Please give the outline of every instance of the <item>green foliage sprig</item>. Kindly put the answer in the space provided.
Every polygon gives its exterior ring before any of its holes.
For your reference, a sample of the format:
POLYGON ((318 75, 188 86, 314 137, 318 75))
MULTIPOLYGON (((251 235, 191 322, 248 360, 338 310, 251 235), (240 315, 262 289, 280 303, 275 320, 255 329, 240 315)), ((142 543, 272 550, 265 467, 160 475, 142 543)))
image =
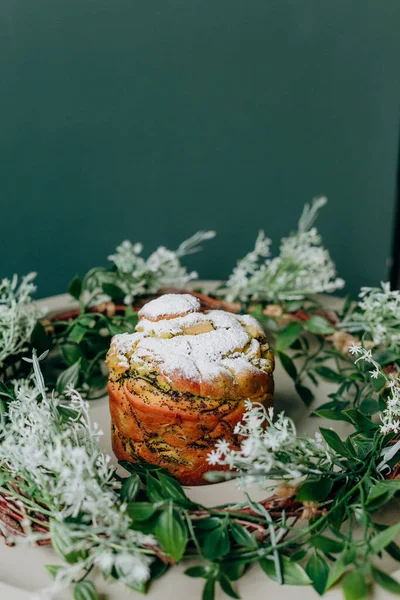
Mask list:
POLYGON ((288 300, 301 300, 317 293, 330 293, 344 286, 344 281, 336 276, 336 267, 327 250, 323 247, 321 238, 314 226, 319 210, 328 202, 325 197, 314 198, 310 204, 306 204, 300 217, 296 231, 281 240, 279 255, 272 258, 270 248, 272 241, 266 237, 263 231, 259 232, 254 249, 239 261, 220 292, 230 301, 238 300, 242 302, 255 301, 270 302, 288 300))
MULTIPOLYGON (((357 389, 375 389, 380 420, 376 421, 349 402, 346 409, 321 408, 315 412, 327 419, 346 421, 353 430, 345 441, 331 428, 321 427, 314 440, 298 437, 293 422, 282 414, 276 419, 260 405, 249 405, 243 423, 238 424, 236 431, 244 439, 240 450, 233 450, 221 439, 208 457, 211 465, 230 466, 232 477, 238 477, 242 485, 258 483, 263 486, 271 485, 271 481, 295 480, 293 484, 296 501, 302 502, 309 521, 308 526, 290 535, 288 547, 275 547, 293 561, 292 550, 297 547, 294 560, 301 559, 316 591, 321 595, 340 579, 347 600, 368 598, 371 581, 393 592, 400 593, 400 584, 378 568, 375 562, 384 551, 399 561, 399 547, 393 542, 400 533, 400 523, 388 527, 380 523, 376 513, 400 495, 400 482, 397 478, 400 466, 400 388, 396 377, 388 373, 373 359, 371 351, 355 344, 350 348, 361 374, 357 389)), ((210 475, 214 481, 222 477, 219 472, 210 475)))
POLYGON ((81 280, 77 275, 71 282, 69 288, 71 295, 79 300, 83 311, 89 306, 104 300, 112 300, 117 303, 132 304, 136 298, 150 294, 156 293, 160 290, 174 286, 179 288, 198 277, 196 272, 189 272, 181 263, 181 258, 202 251, 201 243, 215 237, 215 231, 200 231, 181 243, 177 249, 173 251, 160 245, 146 260, 141 255, 143 248, 141 243, 132 244, 130 241, 126 240, 117 247, 114 253, 107 258, 112 262, 111 268, 96 267, 89 270, 81 280))

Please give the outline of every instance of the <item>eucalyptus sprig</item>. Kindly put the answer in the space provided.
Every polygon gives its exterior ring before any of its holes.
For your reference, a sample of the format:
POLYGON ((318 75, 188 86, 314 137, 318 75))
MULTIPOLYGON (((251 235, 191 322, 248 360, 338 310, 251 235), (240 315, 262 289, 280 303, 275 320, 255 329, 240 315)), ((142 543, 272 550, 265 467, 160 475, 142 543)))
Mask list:
POLYGON ((20 283, 16 275, 10 280, 6 278, 0 281, 0 369, 5 370, 10 362, 17 359, 24 352, 28 350, 30 337, 37 321, 45 312, 34 303, 32 295, 36 290, 36 285, 33 283, 37 273, 31 273, 21 278, 20 283))
POLYGON ((344 286, 344 281, 336 276, 336 268, 328 252, 322 245, 322 239, 313 225, 320 209, 328 200, 324 197, 314 198, 310 204, 306 204, 299 220, 297 230, 281 240, 279 256, 270 258, 270 246, 273 242, 265 236, 264 232, 260 231, 255 244, 254 250, 238 261, 236 266, 221 291, 228 301, 235 301, 248 302, 249 300, 262 301, 302 300, 314 294, 326 292, 330 293, 344 286))
POLYGON ((82 588, 82 581, 96 565, 107 577, 112 574, 129 585, 138 585, 149 578, 151 558, 157 551, 157 543, 154 537, 130 529, 130 521, 119 493, 121 485, 109 458, 100 448, 98 441, 102 433, 96 423, 92 423, 88 405, 71 387, 66 394, 48 393, 35 352, 32 358, 34 374, 27 379, 15 381, 11 387, 2 386, 1 401, 3 406, 0 432, 0 530, 9 541, 16 535, 25 535, 34 542, 50 540, 55 550, 65 561, 64 565, 50 568, 55 577, 53 592, 71 584, 82 588))
POLYGON ((333 412, 340 412, 351 406, 360 409, 362 413, 369 416, 377 413, 380 409, 379 403, 380 379, 371 382, 364 365, 353 361, 349 349, 351 344, 363 343, 371 352, 371 356, 388 372, 398 373, 400 369, 400 347, 397 342, 397 321, 400 302, 400 291, 390 291, 389 284, 383 284, 383 291, 373 289, 361 292, 365 301, 354 304, 347 298, 338 311, 327 310, 324 303, 315 299, 301 303, 293 302, 286 302, 276 305, 258 305, 249 308, 251 312, 263 325, 268 334, 271 345, 285 370, 294 382, 296 392, 308 407, 314 399, 314 390, 322 380, 338 386, 330 395, 331 400, 322 406, 319 415, 334 418, 333 412), (371 332, 379 330, 379 338, 374 338, 371 332))
POLYGON ((181 263, 181 258, 202 250, 201 243, 216 236, 215 231, 200 231, 182 242, 176 250, 172 251, 163 246, 158 247, 146 260, 141 255, 143 248, 141 243, 132 244, 129 240, 124 240, 108 258, 113 263, 111 268, 96 267, 89 270, 82 279, 75 275, 68 288, 71 295, 80 301, 82 312, 89 306, 105 300, 131 305, 136 298, 157 292, 161 289, 172 287, 183 287, 190 281, 197 278, 198 274, 194 271, 189 273, 181 263))
MULTIPOLYGON (((122 312, 91 312, 81 313, 71 320, 55 321, 44 327, 45 334, 42 338, 45 344, 50 342, 53 349, 52 359, 44 367, 47 380, 50 386, 56 387, 60 391, 64 391, 66 382, 77 388, 88 398, 103 396, 107 380, 107 371, 104 365, 105 358, 110 345, 112 336, 120 333, 133 332, 138 320, 137 313, 130 307, 126 307, 122 312), (51 332, 49 336, 45 332, 50 328, 51 332)), ((36 349, 40 340, 33 340, 36 349)), ((40 350, 44 349, 39 346, 40 350)))
POLYGON ((340 325, 341 329, 358 335, 364 339, 369 341, 376 346, 383 346, 399 355, 400 353, 400 290, 391 290, 389 282, 382 282, 380 288, 371 288, 363 287, 360 292, 358 301, 346 315, 340 325))

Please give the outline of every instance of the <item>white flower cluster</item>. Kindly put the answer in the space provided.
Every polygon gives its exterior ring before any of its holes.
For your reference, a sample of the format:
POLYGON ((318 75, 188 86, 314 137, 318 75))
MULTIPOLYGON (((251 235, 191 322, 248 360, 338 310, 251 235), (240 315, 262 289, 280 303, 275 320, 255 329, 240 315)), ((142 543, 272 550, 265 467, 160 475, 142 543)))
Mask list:
POLYGON ((0 368, 9 356, 15 355, 26 350, 32 332, 37 320, 43 316, 44 311, 39 309, 34 303, 31 297, 36 288, 33 282, 37 273, 30 273, 22 278, 18 285, 18 278, 15 274, 12 280, 4 279, 0 281, 0 368))
POLYGON ((330 460, 329 453, 319 433, 314 439, 302 439, 297 437, 296 428, 292 420, 281 413, 274 420, 274 412, 272 408, 266 409, 262 404, 246 401, 246 411, 241 422, 236 425, 235 433, 244 438, 238 451, 233 449, 226 440, 219 440, 216 444, 215 449, 209 453, 207 460, 210 465, 228 466, 230 470, 239 471, 241 485, 249 485, 255 482, 268 485, 268 479, 294 479, 306 474, 320 474, 317 462, 322 459, 330 460))
POLYGON ((363 287, 360 292, 358 305, 356 310, 345 319, 341 325, 341 328, 347 331, 354 332, 362 331, 366 332, 375 345, 383 345, 396 348, 400 348, 400 291, 396 290, 390 290, 390 282, 381 282, 381 288, 373 288, 363 287))
POLYGON ((371 350, 356 344, 352 344, 349 349, 349 352, 356 357, 355 363, 362 361, 369 363, 373 368, 370 372, 371 377, 375 379, 382 376, 386 381, 389 393, 386 403, 386 408, 381 414, 381 430, 383 434, 394 433, 400 433, 400 391, 399 380, 392 375, 388 375, 382 368, 377 361, 373 359, 371 350))
MULTIPOLYGON (((127 240, 117 247, 115 253, 108 257, 115 265, 117 277, 109 282, 116 283, 125 293, 125 301, 128 305, 135 297, 148 293, 155 293, 161 289, 173 286, 178 287, 184 286, 188 282, 198 277, 197 272, 190 272, 181 264, 180 259, 185 256, 192 254, 201 250, 199 244, 216 236, 214 231, 199 231, 190 238, 181 243, 177 250, 172 251, 163 246, 157 248, 146 260, 140 255, 144 247, 139 243, 133 244, 127 240)), ((101 277, 106 281, 110 278, 110 274, 103 273, 101 277)))
POLYGON ((313 224, 318 214, 319 209, 327 203, 326 198, 315 198, 311 204, 306 204, 299 221, 297 231, 281 241, 279 257, 269 258, 271 240, 265 237, 264 232, 259 233, 254 250, 240 260, 230 276, 224 289, 224 293, 228 301, 238 300, 242 301, 253 300, 271 301, 292 300, 301 299, 316 293, 332 292, 344 286, 344 281, 336 276, 336 268, 328 252, 322 245, 322 240, 313 224))
MULTIPOLYGON (((148 579, 151 559, 148 555, 149 546, 156 544, 154 538, 130 529, 130 520, 116 490, 119 485, 114 475, 115 471, 110 462, 110 457, 101 451, 97 440, 102 434, 96 423, 92 423, 89 414, 88 405, 77 392, 71 390, 66 398, 59 399, 46 393, 36 357, 34 360, 35 378, 16 381, 14 387, 15 398, 8 403, 6 419, 0 426, 0 491, 12 494, 12 490, 4 487, 8 476, 12 482, 18 479, 20 491, 29 499, 33 490, 51 524, 50 535, 55 548, 63 547, 63 554, 78 553, 79 560, 57 572, 55 588, 67 585, 81 572, 97 565, 107 578, 114 566, 121 581, 131 586, 148 579)), ((37 534, 29 536, 34 539, 37 534)))

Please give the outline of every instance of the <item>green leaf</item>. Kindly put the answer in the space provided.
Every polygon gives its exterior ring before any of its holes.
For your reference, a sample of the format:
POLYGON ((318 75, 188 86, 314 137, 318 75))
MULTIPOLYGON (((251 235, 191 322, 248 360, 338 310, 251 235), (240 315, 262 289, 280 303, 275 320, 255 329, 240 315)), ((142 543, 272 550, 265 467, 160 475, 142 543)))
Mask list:
POLYGON ((370 383, 372 387, 375 392, 380 392, 386 384, 387 381, 385 377, 381 374, 376 378, 370 377, 370 383))
MULTIPOLYGON (((157 579, 164 575, 166 572, 170 567, 170 565, 165 563, 159 558, 156 557, 152 562, 150 566, 150 581, 152 582, 157 579)), ((148 592, 146 588, 145 593, 148 592)))
POLYGON ((179 562, 184 554, 188 541, 188 537, 187 528, 180 516, 173 508, 172 502, 171 501, 167 509, 161 512, 154 532, 165 551, 172 557, 175 562, 179 562))
POLYGON ((306 406, 310 406, 314 398, 314 396, 311 390, 307 387, 299 383, 296 383, 295 386, 296 391, 301 399, 304 403, 306 406))
POLYGON ((138 474, 134 473, 124 481, 120 492, 121 500, 124 502, 133 502, 136 498, 139 492, 141 482, 140 478, 138 474))
POLYGON ((238 561, 233 561, 225 562, 220 564, 220 570, 222 567, 224 572, 231 581, 235 581, 241 578, 245 572, 246 566, 246 561, 236 560, 238 561))
POLYGON ((75 584, 73 590, 73 594, 74 600, 98 600, 99 596, 98 595, 95 587, 93 583, 89 580, 85 580, 75 584))
POLYGON ((226 525, 222 523, 219 527, 214 529, 210 531, 205 538, 204 542, 203 549, 204 556, 210 560, 213 560, 221 557, 225 555, 229 552, 230 548, 230 541, 228 531, 226 525))
POLYGON ((313 501, 318 502, 325 500, 328 496, 333 486, 333 482, 328 478, 321 478, 314 481, 307 481, 303 483, 297 495, 297 500, 301 502, 309 501, 313 501))
POLYGON ((395 560, 399 562, 400 562, 400 548, 396 543, 392 542, 385 547, 385 551, 395 560))
POLYGON ((149 463, 143 462, 132 462, 124 460, 121 460, 117 462, 126 470, 130 472, 137 472, 141 474, 147 475, 149 473, 155 473, 164 470, 160 466, 149 463))
POLYGON ((347 573, 343 579, 342 585, 344 594, 346 600, 368 600, 369 591, 368 586, 366 582, 365 571, 361 569, 358 569, 351 572, 347 573))
POLYGON ((300 548, 302 549, 298 550, 295 552, 290 556, 290 560, 293 562, 298 562, 300 561, 307 555, 308 549, 304 548, 300 548))
POLYGON ((125 296, 125 292, 119 287, 117 285, 110 283, 103 282, 102 284, 102 288, 103 292, 111 298, 111 300, 119 302, 119 301, 123 301, 125 296))
POLYGON ((107 327, 109 332, 111 336, 120 335, 118 334, 126 333, 126 328, 127 327, 122 324, 116 323, 112 320, 107 320, 107 327))
POLYGON ((370 547, 373 553, 378 553, 382 551, 387 545, 391 543, 400 532, 400 523, 390 526, 378 533, 375 537, 370 540, 370 547))
POLYGON ((234 589, 228 577, 222 573, 221 573, 219 577, 219 582, 222 589, 229 597, 240 600, 240 597, 234 589))
POLYGON ((82 354, 80 348, 75 344, 70 343, 66 343, 61 345, 61 352, 63 356, 64 360, 68 366, 70 366, 75 363, 81 358, 82 358, 82 354))
POLYGON ((57 380, 56 385, 56 389, 59 394, 63 394, 69 387, 73 388, 77 386, 79 380, 80 368, 81 361, 80 358, 77 362, 72 365, 67 369, 60 374, 57 380))
POLYGON ((391 480, 382 480, 378 482, 378 483, 384 487, 389 490, 394 490, 394 492, 399 491, 400 489, 400 479, 393 479, 391 480))
POLYGON ((400 361, 400 352, 390 349, 382 349, 382 350, 375 352, 373 356, 374 360, 382 366, 386 366, 400 361))
POLYGON ((324 439, 328 445, 340 455, 349 458, 354 458, 351 452, 347 448, 338 435, 335 431, 328 429, 324 428, 320 428, 320 431, 324 439))
POLYGON ((133 521, 138 521, 140 522, 145 521, 151 517, 155 514, 157 509, 153 504, 146 502, 134 502, 128 504, 127 508, 127 512, 133 521))
POLYGON ((77 344, 78 344, 82 341, 86 334, 88 330, 87 328, 83 326, 79 323, 76 323, 72 328, 69 334, 68 338, 77 344))
POLYGON ((292 359, 287 355, 281 352, 277 352, 280 359, 282 365, 284 369, 291 378, 295 381, 297 380, 297 370, 295 365, 292 359))
MULTIPOLYGON (((344 504, 340 504, 335 507, 330 509, 329 513, 328 520, 333 529, 340 529, 341 526, 345 517, 345 508, 344 504)), ((338 501, 343 495, 344 487, 340 490, 335 494, 335 500, 338 501)))
POLYGON ((205 518, 197 519, 194 524, 196 528, 196 529, 207 530, 213 529, 219 526, 221 524, 220 523, 219 519, 215 518, 207 518, 209 517, 205 518))
POLYGON ((351 422, 351 419, 343 412, 330 409, 321 409, 314 411, 314 415, 327 419, 332 420, 348 422, 351 422))
POLYGON ((336 554, 342 552, 344 548, 344 544, 342 542, 332 539, 326 537, 321 535, 318 535, 311 538, 310 543, 312 546, 328 554, 336 554))
POLYGON ((207 576, 208 571, 202 566, 193 566, 185 570, 185 575, 195 578, 206 578, 207 576))
POLYGON ((390 592, 394 594, 400 594, 400 583, 398 582, 386 573, 383 572, 371 565, 371 570, 372 576, 375 582, 382 587, 390 592))
POLYGON ((63 568, 62 566, 58 565, 45 565, 46 570, 48 571, 51 576, 51 577, 55 578, 57 574, 58 571, 63 568))
POLYGON ((336 400, 337 394, 335 393, 328 396, 329 397, 336 398, 333 400, 325 403, 318 407, 318 411, 327 409, 331 409, 335 411, 341 411, 345 409, 349 404, 349 402, 343 402, 337 399, 336 400))
POLYGON ((344 559, 344 555, 341 555, 333 564, 330 569, 326 586, 326 589, 328 589, 334 585, 343 575, 345 571, 347 563, 344 559))
POLYGON ((96 314, 82 314, 77 318, 79 319, 77 322, 84 327, 89 328, 94 328, 96 323, 97 318, 96 314))
POLYGON ((325 366, 320 366, 315 368, 316 373, 325 380, 329 382, 335 383, 342 382, 344 378, 344 376, 334 371, 330 368, 325 366))
MULTIPOLYGON (((125 584, 127 587, 139 593, 144 595, 147 593, 148 589, 148 583, 142 581, 140 582, 125 584)), ((119 578, 122 576, 118 573, 118 569, 116 569, 117 571, 117 578, 119 578)))
POLYGON ((82 282, 79 276, 75 275, 69 284, 68 289, 69 294, 75 298, 75 299, 79 300, 80 296, 82 292, 82 282))
POLYGON ((135 312, 131 306, 127 306, 125 310, 124 319, 126 321, 127 321, 134 327, 137 325, 138 321, 138 314, 136 310, 135 312))
POLYGON ((77 419, 79 415, 79 411, 70 407, 61 406, 57 406, 57 411, 60 415, 61 416, 63 421, 66 422, 77 419))
POLYGON ((163 492, 159 481, 149 473, 147 473, 146 478, 146 491, 149 498, 152 502, 158 502, 165 499, 165 496, 163 492))
POLYGON ((343 553, 341 557, 345 566, 351 565, 351 564, 355 563, 357 556, 357 549, 353 546, 351 547, 346 549, 344 553, 343 553))
POLYGON ((238 523, 232 522, 230 525, 230 529, 232 536, 237 544, 244 547, 249 548, 254 548, 254 549, 258 547, 255 537, 244 527, 238 523))
POLYGON ((172 478, 160 472, 157 475, 163 491, 164 495, 170 498, 176 502, 179 502, 185 504, 191 504, 191 501, 187 497, 182 487, 179 482, 172 478))
POLYGON ((379 404, 377 400, 371 397, 366 397, 362 402, 360 406, 360 411, 363 415, 368 416, 374 415, 375 414, 379 412, 380 410, 379 404))
POLYGON ((308 320, 304 322, 304 328, 310 332, 314 334, 326 335, 335 332, 335 328, 323 317, 319 315, 313 315, 308 320))
POLYGON ((351 443, 351 447, 353 447, 356 455, 360 460, 364 460, 367 456, 374 448, 374 444, 372 439, 368 438, 366 434, 359 433, 359 434, 351 436, 351 438, 348 438, 347 443, 351 443))
POLYGON ((377 425, 372 422, 371 420, 366 417, 359 411, 355 409, 351 408, 344 411, 344 412, 359 431, 369 431, 372 429, 376 429, 377 425))
MULTIPOLYGON (((309 585, 311 581, 304 569, 297 563, 291 562, 289 558, 285 556, 280 556, 284 584, 291 585, 309 585)), ((259 563, 264 572, 274 581, 278 581, 274 559, 267 557, 259 559, 259 563)))
POLYGON ((37 321, 32 331, 30 338, 30 342, 33 348, 37 350, 38 355, 39 355, 52 346, 50 337, 46 333, 45 327, 38 321, 37 321))
POLYGON ((322 595, 325 591, 329 573, 329 568, 326 562, 318 553, 314 551, 306 565, 306 572, 312 582, 314 588, 318 594, 322 595))
POLYGON ((298 338, 302 331, 302 327, 300 323, 292 322, 286 327, 277 334, 276 339, 276 345, 275 349, 280 352, 290 347, 298 338))
POLYGON ((207 580, 203 589, 202 598, 202 600, 214 600, 215 596, 215 579, 211 578, 207 580))

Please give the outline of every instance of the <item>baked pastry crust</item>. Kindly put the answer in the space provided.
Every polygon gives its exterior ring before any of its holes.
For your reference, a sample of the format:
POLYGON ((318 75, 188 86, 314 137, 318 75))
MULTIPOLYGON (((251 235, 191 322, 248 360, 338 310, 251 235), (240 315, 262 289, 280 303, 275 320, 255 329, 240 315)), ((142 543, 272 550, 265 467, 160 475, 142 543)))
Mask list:
POLYGON ((113 450, 120 460, 145 460, 167 468, 184 484, 193 485, 204 483, 203 476, 209 468, 206 458, 218 438, 224 437, 236 447, 240 443, 233 430, 244 414, 246 399, 272 405, 274 360, 260 324, 253 317, 212 310, 202 313, 198 299, 188 294, 167 294, 146 304, 139 313, 139 321, 134 334, 122 334, 114 336, 107 358, 107 364, 110 370, 109 384, 110 408, 113 425, 113 450))

